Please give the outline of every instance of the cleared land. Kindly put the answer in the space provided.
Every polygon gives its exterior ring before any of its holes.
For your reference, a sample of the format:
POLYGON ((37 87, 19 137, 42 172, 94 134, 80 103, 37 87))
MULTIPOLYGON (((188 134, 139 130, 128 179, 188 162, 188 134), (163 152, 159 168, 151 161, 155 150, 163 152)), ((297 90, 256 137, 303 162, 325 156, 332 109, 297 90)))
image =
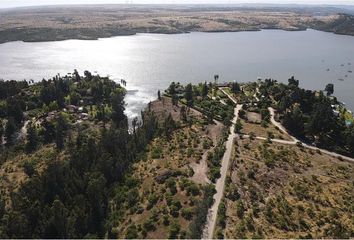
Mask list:
POLYGON ((0 43, 11 41, 51 41, 71 39, 96 39, 102 37, 107 37, 140 33, 183 33, 195 31, 204 32, 224 32, 247 31, 257 31, 263 29, 280 29, 292 31, 303 30, 310 28, 342 34, 354 35, 354 17, 350 15, 341 13, 342 9, 323 8, 310 8, 300 7, 296 8, 276 7, 264 7, 260 8, 254 7, 219 6, 215 5, 195 6, 182 5, 178 6, 162 5, 153 6, 145 5, 97 5, 95 6, 69 6, 4 10, 0 12, 0 43))

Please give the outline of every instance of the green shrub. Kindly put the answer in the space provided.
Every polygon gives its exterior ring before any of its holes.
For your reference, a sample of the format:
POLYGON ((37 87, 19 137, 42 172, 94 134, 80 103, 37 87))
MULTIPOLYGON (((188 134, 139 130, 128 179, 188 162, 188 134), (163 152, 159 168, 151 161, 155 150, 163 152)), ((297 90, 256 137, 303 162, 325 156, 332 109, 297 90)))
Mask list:
POLYGON ((153 159, 157 159, 162 158, 163 154, 162 153, 162 148, 160 147, 154 147, 151 152, 151 156, 153 159))
POLYGON ((126 235, 125 238, 128 239, 137 239, 138 237, 138 232, 136 227, 133 223, 133 225, 130 225, 127 229, 126 235))
POLYGON ((172 239, 177 239, 178 235, 180 231, 180 225, 175 221, 170 225, 169 234, 169 238, 172 239))
POLYGON ((190 194, 192 194, 194 196, 196 196, 200 194, 200 192, 199 187, 195 184, 193 183, 186 188, 188 196, 190 194))
POLYGON ((183 217, 187 220, 191 220, 193 216, 194 212, 194 209, 192 208, 183 208, 182 211, 182 215, 181 213, 182 217, 183 217))
POLYGON ((148 211, 150 209, 158 202, 159 198, 157 195, 153 194, 151 194, 148 198, 148 203, 147 207, 148 211))

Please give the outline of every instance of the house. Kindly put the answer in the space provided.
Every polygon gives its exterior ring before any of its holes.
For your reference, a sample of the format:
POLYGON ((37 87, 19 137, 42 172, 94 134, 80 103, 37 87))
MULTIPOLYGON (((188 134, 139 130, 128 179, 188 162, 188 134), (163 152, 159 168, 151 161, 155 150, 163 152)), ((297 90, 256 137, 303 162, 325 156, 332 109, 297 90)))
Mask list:
POLYGON ((334 115, 337 117, 341 114, 340 113, 338 110, 333 110, 334 115))
POLYGON ((353 123, 353 121, 351 120, 346 120, 345 123, 347 127, 351 126, 353 123))
POLYGON ((85 113, 80 113, 79 115, 79 119, 84 120, 88 120, 89 118, 89 114, 85 113))

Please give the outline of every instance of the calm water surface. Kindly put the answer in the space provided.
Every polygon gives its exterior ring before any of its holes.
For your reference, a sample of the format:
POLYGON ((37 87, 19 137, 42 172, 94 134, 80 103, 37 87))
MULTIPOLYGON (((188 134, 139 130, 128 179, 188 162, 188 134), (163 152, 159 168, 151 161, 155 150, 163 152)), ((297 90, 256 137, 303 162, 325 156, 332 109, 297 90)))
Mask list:
POLYGON ((0 44, 0 78, 7 79, 30 79, 39 80, 53 76, 58 73, 65 74, 76 68, 81 72, 85 70, 96 71, 102 75, 109 75, 115 79, 125 78, 128 83, 127 87, 129 91, 127 98, 127 114, 131 117, 139 114, 141 109, 150 101, 156 98, 157 89, 165 90, 171 81, 178 81, 182 83, 212 81, 214 74, 220 74, 220 81, 230 81, 235 80, 240 82, 253 81, 260 77, 265 78, 269 77, 285 82, 292 75, 299 79, 302 87, 312 89, 323 89, 327 83, 335 83, 335 93, 349 108, 354 109, 354 75, 350 72, 354 63, 354 37, 337 35, 311 30, 300 32, 290 32, 274 30, 265 30, 260 32, 214 33, 197 33, 174 35, 146 34, 139 34, 135 36, 124 36, 90 41, 74 40, 55 42, 28 43, 16 42, 0 44))

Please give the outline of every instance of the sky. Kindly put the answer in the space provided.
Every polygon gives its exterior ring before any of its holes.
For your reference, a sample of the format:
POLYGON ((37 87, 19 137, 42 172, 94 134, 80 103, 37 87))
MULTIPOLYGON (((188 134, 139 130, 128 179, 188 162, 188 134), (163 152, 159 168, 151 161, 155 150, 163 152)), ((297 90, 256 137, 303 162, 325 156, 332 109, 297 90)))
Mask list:
POLYGON ((135 4, 163 4, 161 3, 170 4, 194 4, 203 3, 220 4, 255 3, 266 3, 289 4, 329 4, 342 5, 340 4, 349 5, 354 5, 354 0, 0 0, 0 8, 20 7, 27 6, 49 5, 66 4, 115 4, 128 3, 132 2, 135 4))

